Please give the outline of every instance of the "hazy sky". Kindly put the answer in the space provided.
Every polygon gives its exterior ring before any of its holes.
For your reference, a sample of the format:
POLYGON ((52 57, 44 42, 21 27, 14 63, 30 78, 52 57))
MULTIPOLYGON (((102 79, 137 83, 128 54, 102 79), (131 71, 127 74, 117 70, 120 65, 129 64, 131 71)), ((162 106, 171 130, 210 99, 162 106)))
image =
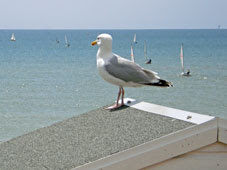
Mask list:
POLYGON ((157 29, 194 28, 217 28, 219 24, 223 28, 227 28, 227 0, 0 0, 0 29, 157 29))

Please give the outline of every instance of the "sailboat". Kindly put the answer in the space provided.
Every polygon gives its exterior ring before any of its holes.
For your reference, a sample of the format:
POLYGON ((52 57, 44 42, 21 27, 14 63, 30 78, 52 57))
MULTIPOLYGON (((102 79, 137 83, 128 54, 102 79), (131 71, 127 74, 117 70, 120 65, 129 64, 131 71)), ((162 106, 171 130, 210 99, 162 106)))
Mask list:
POLYGON ((56 43, 60 43, 61 42, 57 39, 59 38, 56 38, 56 43))
POLYGON ((133 49, 132 44, 131 45, 131 61, 134 62, 135 62, 133 49))
POLYGON ((151 59, 148 60, 147 54, 146 41, 144 41, 144 52, 145 60, 146 60, 145 64, 151 64, 151 59))
POLYGON ((12 41, 16 41, 16 39, 14 34, 13 32, 10 40, 12 41))
POLYGON ((68 47, 71 45, 68 43, 67 36, 65 34, 65 43, 66 45, 64 46, 68 47))
POLYGON ((137 44, 136 38, 136 34, 134 34, 133 42, 136 44, 137 44))
POLYGON ((190 76, 190 72, 189 68, 187 72, 184 72, 184 56, 183 47, 183 43, 181 44, 180 57, 182 69, 182 71, 181 75, 184 76, 190 76))

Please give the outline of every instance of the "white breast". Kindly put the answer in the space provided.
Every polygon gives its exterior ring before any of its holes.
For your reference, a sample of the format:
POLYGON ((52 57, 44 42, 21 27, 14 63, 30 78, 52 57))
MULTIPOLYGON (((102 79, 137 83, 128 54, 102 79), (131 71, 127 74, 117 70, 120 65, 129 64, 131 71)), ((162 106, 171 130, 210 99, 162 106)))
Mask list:
POLYGON ((123 81, 120 80, 116 78, 111 75, 106 71, 104 66, 105 62, 104 59, 100 58, 101 59, 97 59, 97 68, 100 75, 104 80, 110 83, 120 86, 123 84, 123 81))

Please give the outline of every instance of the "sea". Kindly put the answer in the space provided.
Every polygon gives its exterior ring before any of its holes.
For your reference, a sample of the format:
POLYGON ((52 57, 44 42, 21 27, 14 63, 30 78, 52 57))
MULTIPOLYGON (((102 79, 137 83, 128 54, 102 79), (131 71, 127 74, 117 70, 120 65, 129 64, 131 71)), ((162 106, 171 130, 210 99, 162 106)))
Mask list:
POLYGON ((95 40, 97 36, 102 33, 107 33, 112 35, 113 39, 113 52, 125 58, 130 59, 130 46, 132 45, 134 50, 135 62, 146 69, 150 69, 158 73, 161 78, 172 82, 175 87, 169 88, 148 87, 136 88, 125 88, 126 93, 125 97, 133 98, 137 100, 208 115, 218 116, 227 119, 227 29, 169 30, 168 29, 156 30, 149 30, 0 30, 0 143, 32 131, 39 128, 45 127, 68 118, 79 115, 94 109, 113 103, 116 99, 118 91, 118 87, 105 82, 98 74, 96 66, 96 55, 98 46, 91 46, 91 42, 95 40), (183 42, 184 46, 184 62, 185 70, 190 69, 191 73, 189 77, 181 76, 180 47, 183 42), (152 65, 145 64, 144 49, 144 41, 146 41, 148 58, 152 58, 152 65), (17 41, 9 41, 13 32, 17 41), (137 36, 137 44, 132 42, 135 33, 137 36), (65 39, 66 35, 70 46, 66 48, 65 39))

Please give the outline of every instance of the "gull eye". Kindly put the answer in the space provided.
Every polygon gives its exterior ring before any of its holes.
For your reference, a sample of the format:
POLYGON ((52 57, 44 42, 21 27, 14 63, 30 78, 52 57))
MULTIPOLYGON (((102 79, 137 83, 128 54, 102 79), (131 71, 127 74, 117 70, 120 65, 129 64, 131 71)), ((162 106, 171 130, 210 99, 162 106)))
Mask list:
POLYGON ((97 38, 98 41, 100 38, 97 38))

